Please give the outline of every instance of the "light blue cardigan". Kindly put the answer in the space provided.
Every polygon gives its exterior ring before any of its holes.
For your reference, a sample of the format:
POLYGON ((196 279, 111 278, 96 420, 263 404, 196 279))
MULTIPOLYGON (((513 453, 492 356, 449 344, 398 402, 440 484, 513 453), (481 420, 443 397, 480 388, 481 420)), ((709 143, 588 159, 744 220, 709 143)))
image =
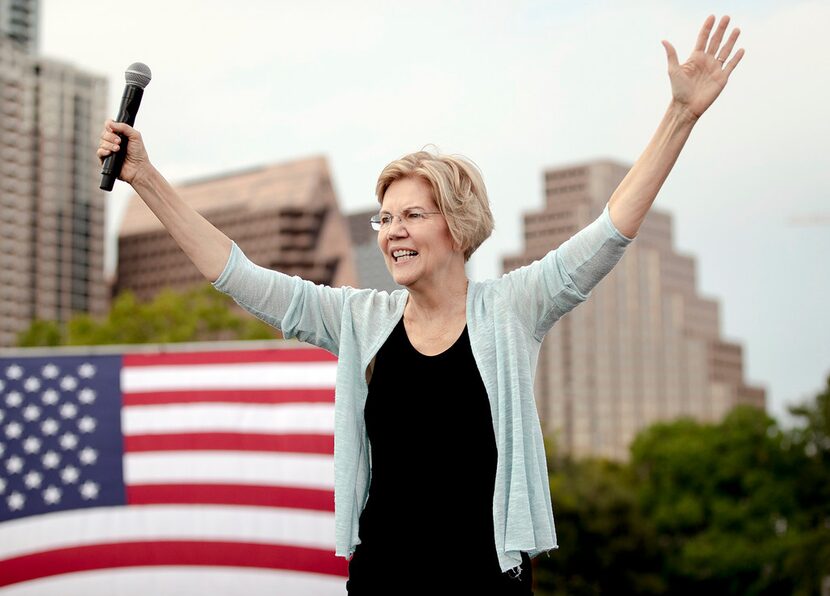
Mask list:
MULTIPOLYGON (((533 392, 533 382, 541 342, 546 332, 561 317, 587 298, 592 288, 613 268, 632 239, 623 236, 612 224, 607 204, 599 218, 540 260, 490 281, 468 283, 467 321, 472 350, 489 397, 498 454, 493 510, 496 548, 502 572, 521 564, 521 550, 533 557, 557 547, 545 450, 533 392)), ((213 285, 260 319, 282 330, 286 338, 294 337, 323 348, 338 356, 335 395, 335 434, 334 438, 336 555, 350 559, 358 542, 359 517, 368 498, 371 469, 370 447, 363 414, 368 391, 369 365, 403 314, 408 295, 405 289, 388 292, 347 287, 331 288, 257 266, 234 244, 227 265, 213 285)), ((463 432, 463 421, 459 421, 459 432, 463 432)))

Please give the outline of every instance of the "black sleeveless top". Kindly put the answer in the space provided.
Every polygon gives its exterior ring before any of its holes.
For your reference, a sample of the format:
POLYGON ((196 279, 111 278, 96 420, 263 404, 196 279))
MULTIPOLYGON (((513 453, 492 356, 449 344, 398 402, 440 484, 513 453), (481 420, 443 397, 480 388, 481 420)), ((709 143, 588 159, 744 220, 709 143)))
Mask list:
MULTIPOLYGON (((457 341, 441 355, 424 356, 410 344, 402 318, 377 354, 364 411, 365 422, 371 447, 371 476, 368 500, 360 518, 359 543, 349 564, 348 594, 370 593, 370 584, 379 589, 400 590, 402 581, 414 589, 416 581, 426 588, 449 588, 447 576, 457 570, 458 587, 470 587, 471 577, 492 588, 502 577, 495 546, 492 509, 497 461, 497 450, 488 396, 473 356, 466 327, 457 341)), ((522 581, 510 580, 528 591, 502 593, 529 593, 529 560, 523 554, 522 581)))

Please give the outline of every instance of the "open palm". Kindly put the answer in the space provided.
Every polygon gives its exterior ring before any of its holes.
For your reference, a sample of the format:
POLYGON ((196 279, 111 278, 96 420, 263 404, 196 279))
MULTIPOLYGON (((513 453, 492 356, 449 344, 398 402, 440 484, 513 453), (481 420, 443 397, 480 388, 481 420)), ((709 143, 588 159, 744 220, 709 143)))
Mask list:
POLYGON ((740 32, 738 28, 734 28, 725 45, 720 46, 730 18, 724 15, 710 40, 709 38, 716 18, 711 14, 705 21, 701 29, 694 49, 685 63, 679 64, 675 48, 667 41, 662 42, 667 53, 668 67, 674 101, 688 110, 694 117, 699 118, 718 96, 725 86, 731 73, 744 55, 744 48, 739 49, 730 60, 729 58, 740 32))

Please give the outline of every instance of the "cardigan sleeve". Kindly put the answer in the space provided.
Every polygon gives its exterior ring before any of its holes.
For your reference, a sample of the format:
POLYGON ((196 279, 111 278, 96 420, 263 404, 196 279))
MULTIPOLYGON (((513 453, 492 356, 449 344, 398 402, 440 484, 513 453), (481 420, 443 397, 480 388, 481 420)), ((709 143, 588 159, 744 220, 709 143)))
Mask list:
POLYGON ((251 262, 234 242, 229 258, 223 271, 213 284, 216 289, 232 297, 240 306, 265 322, 281 330, 286 338, 296 338, 325 349, 337 355, 339 351, 341 323, 345 296, 352 288, 333 288, 262 267, 251 262))
POLYGON ((625 249, 633 240, 621 234, 611 221, 608 204, 598 218, 539 260, 510 272, 498 280, 500 291, 510 302, 510 306, 537 340, 541 341, 555 322, 580 303, 588 298, 592 289, 621 259, 625 249))

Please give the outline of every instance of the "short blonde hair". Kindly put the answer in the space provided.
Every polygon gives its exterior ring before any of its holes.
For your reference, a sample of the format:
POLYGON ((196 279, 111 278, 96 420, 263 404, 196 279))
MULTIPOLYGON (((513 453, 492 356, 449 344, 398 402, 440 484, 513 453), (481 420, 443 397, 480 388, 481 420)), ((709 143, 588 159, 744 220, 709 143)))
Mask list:
POLYGON ((470 160, 461 156, 451 155, 442 155, 422 150, 404 156, 388 164, 382 171, 377 182, 376 193, 379 202, 382 206, 385 193, 391 184, 397 180, 409 177, 420 177, 430 184, 433 192, 433 199, 446 220, 453 240, 461 246, 466 262, 481 244, 491 235, 494 224, 483 179, 477 166, 470 160))

